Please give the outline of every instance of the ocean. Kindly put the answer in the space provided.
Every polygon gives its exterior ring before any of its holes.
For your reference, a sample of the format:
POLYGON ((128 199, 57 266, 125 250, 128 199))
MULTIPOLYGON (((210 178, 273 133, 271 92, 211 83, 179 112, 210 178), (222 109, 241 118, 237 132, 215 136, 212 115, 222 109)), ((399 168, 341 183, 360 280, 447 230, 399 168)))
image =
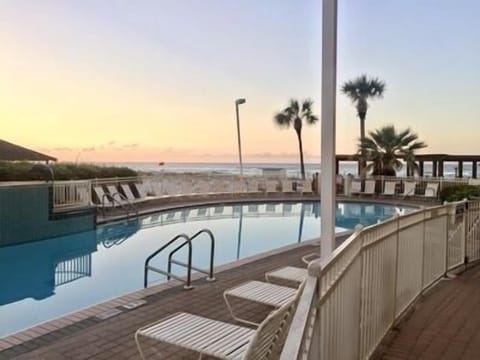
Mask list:
MULTIPOLYGON (((203 162, 193 163, 167 163, 162 164, 150 162, 118 162, 114 163, 98 163, 95 165, 109 166, 128 167, 137 171, 153 173, 196 173, 226 175, 238 175, 240 171, 238 163, 207 163, 203 162)), ((258 175, 262 175, 263 169, 285 169, 288 176, 295 177, 300 175, 300 167, 298 163, 243 163, 243 169, 244 175, 249 176, 258 175)), ((356 162, 340 162, 339 173, 343 175, 351 174, 358 175, 356 162)), ((456 162, 445 162, 444 177, 455 177, 458 166, 456 162)), ((305 168, 307 175, 311 176, 316 173, 320 173, 321 169, 320 164, 312 163, 306 163, 305 168)), ((472 172, 472 165, 468 163, 464 163, 463 168, 463 177, 470 177, 472 172)), ((432 165, 425 162, 424 169, 424 176, 432 176, 432 165)), ((396 174, 401 177, 406 175, 405 167, 396 174)))

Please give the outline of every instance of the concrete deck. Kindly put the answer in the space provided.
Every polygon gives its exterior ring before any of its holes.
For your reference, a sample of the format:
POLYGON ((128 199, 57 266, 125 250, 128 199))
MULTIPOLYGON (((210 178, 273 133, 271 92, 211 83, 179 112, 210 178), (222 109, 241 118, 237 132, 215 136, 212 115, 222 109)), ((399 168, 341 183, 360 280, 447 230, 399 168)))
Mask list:
MULTIPOLYGON (((225 266, 223 271, 216 273, 217 281, 210 283, 200 279, 194 282, 195 289, 186 291, 182 286, 164 285, 148 289, 75 314, 0 340, 0 359, 120 359, 139 359, 134 339, 134 333, 138 328, 178 311, 185 311, 211 318, 233 323, 222 296, 224 290, 250 280, 263 280, 266 272, 285 265, 306 266, 300 261, 303 255, 318 251, 318 247, 310 243, 296 245, 256 259, 247 259, 229 266, 225 266), (144 304, 132 310, 125 309, 122 304, 143 299, 144 304), (116 310, 117 314, 107 319, 101 320, 98 316, 109 314, 112 310, 116 310)), ((146 354, 149 359, 195 359, 199 357, 189 352, 181 351, 178 348, 146 340, 145 344, 146 354)), ((239 303, 237 309, 254 321, 261 321, 271 309, 258 305, 239 303)))
POLYGON ((396 332, 396 336, 383 354, 383 359, 388 360, 413 359, 443 359, 447 360, 462 359, 480 360, 480 265, 468 270, 454 279, 442 281, 426 294, 420 302, 415 305, 415 310, 396 332))

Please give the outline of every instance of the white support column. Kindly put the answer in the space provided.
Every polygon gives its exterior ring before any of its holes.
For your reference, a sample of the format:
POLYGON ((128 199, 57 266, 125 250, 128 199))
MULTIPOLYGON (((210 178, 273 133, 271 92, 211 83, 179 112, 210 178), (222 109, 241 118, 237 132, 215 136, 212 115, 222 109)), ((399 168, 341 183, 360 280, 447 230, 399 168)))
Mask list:
POLYGON ((336 204, 335 161, 335 147, 336 133, 335 129, 336 117, 336 93, 337 31, 337 0, 323 0, 322 25, 322 87, 321 110, 321 226, 321 257, 325 258, 331 254, 335 247, 335 226, 336 204))

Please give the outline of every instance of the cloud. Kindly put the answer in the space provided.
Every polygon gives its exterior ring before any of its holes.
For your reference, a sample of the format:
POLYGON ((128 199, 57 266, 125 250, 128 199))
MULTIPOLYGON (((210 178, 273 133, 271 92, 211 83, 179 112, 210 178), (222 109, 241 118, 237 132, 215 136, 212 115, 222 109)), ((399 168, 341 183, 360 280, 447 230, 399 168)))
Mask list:
POLYGON ((48 151, 74 151, 74 149, 69 147, 56 147, 58 148, 45 149, 48 151))
POLYGON ((139 147, 139 144, 138 143, 135 143, 131 144, 126 144, 120 146, 123 148, 135 148, 139 147))
POLYGON ((81 149, 82 152, 91 152, 95 151, 95 147, 93 146, 91 147, 86 147, 81 149))

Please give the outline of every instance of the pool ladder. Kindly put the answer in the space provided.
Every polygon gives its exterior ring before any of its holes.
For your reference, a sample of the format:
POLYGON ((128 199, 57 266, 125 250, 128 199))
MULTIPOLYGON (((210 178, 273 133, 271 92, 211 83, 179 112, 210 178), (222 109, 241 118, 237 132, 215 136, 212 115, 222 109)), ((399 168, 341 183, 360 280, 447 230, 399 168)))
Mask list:
POLYGON ((182 282, 185 283, 184 288, 187 289, 192 289, 191 280, 191 275, 192 269, 207 275, 206 281, 214 281, 215 279, 213 271, 214 263, 215 237, 210 229, 202 229, 190 237, 183 233, 175 236, 160 248, 147 257, 144 266, 144 288, 148 288, 148 274, 150 270, 167 276, 168 281, 173 278, 182 282), (192 241, 197 238, 205 232, 210 238, 210 266, 209 271, 196 267, 192 265, 192 241), (184 240, 177 247, 170 251, 168 258, 168 267, 166 271, 150 265, 150 261, 168 247, 179 240, 184 240), (186 263, 173 259, 173 255, 187 245, 188 247, 188 258, 186 263), (174 275, 171 269, 173 264, 187 268, 187 274, 186 279, 182 277, 174 275))

